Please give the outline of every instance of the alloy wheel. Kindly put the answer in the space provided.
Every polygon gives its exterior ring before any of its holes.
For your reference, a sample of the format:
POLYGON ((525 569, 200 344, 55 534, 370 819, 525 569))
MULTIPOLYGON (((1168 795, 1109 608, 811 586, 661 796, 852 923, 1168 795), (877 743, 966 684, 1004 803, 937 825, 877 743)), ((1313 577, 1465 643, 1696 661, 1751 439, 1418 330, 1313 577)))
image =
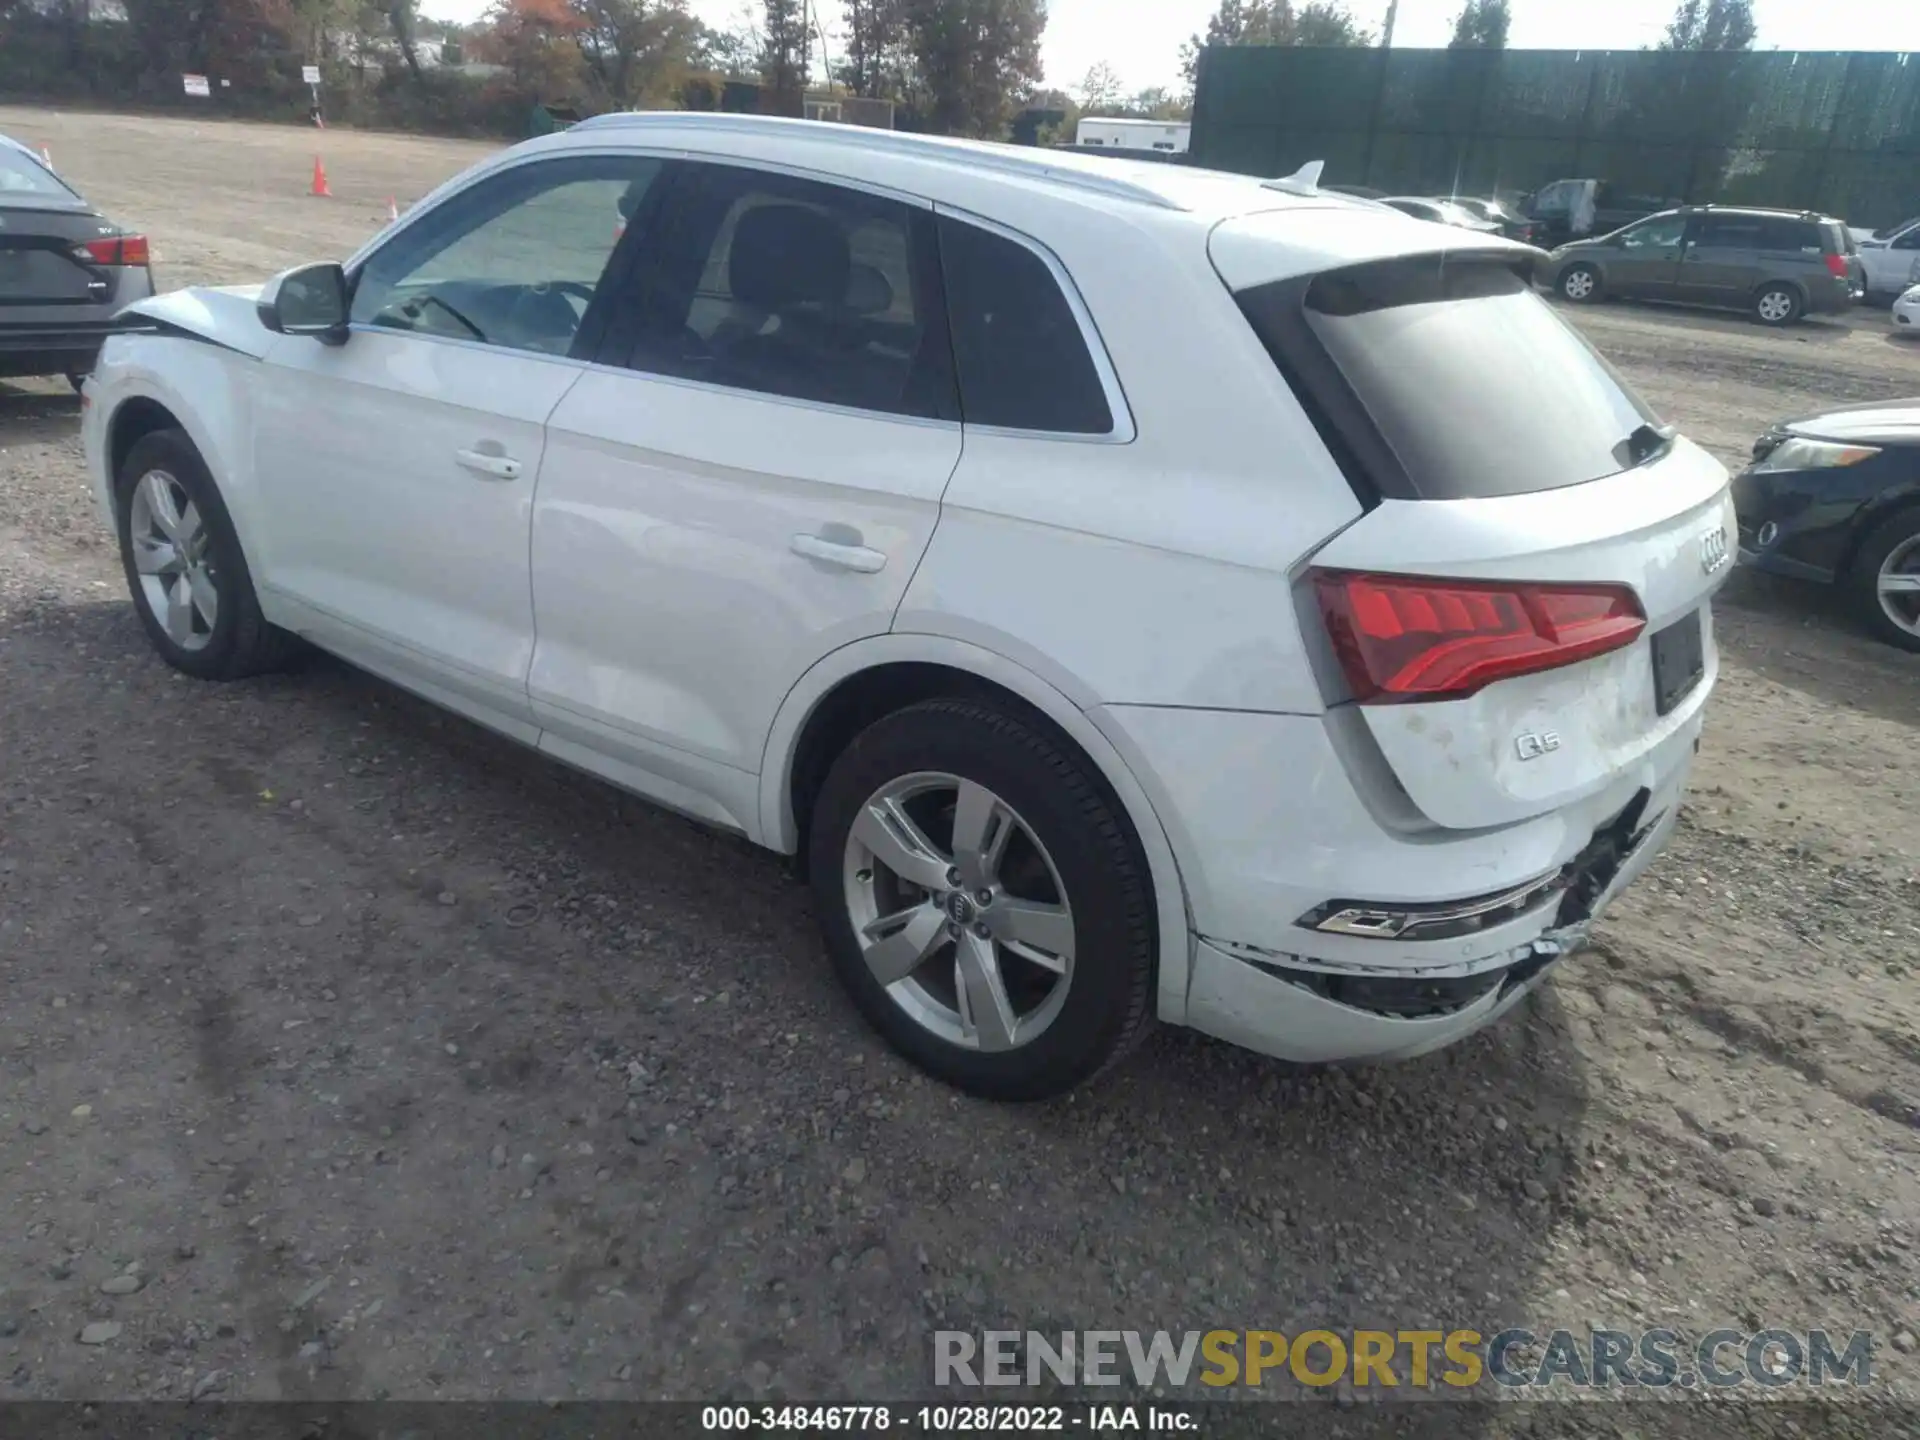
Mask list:
POLYGON ((1563 292, 1569 300, 1581 301, 1591 297, 1595 287, 1595 276, 1588 270, 1575 270, 1568 273, 1563 279, 1562 286, 1563 292))
POLYGON ((198 651, 210 643, 219 615, 219 580, 211 552, 211 533, 199 511, 175 476, 153 469, 142 476, 131 497, 129 520, 132 554, 143 602, 168 638, 183 650, 198 651))
POLYGON ((1059 1017, 1073 979, 1075 947, 1074 916, 1055 864, 1033 830, 1006 801, 979 783, 945 773, 923 772, 896 779, 872 794, 857 814, 845 847, 842 887, 861 957, 890 999, 920 1026, 957 1047, 984 1052, 1007 1052, 1032 1042, 1059 1017))
POLYGON ((1760 297, 1757 303, 1757 310, 1761 319, 1770 323, 1779 323, 1785 321, 1793 313, 1794 299, 1789 293, 1779 290, 1769 290, 1760 297))
POLYGON ((1881 609, 1891 623, 1909 635, 1920 637, 1920 534, 1916 534, 1894 548, 1883 561, 1876 576, 1876 592, 1881 609))

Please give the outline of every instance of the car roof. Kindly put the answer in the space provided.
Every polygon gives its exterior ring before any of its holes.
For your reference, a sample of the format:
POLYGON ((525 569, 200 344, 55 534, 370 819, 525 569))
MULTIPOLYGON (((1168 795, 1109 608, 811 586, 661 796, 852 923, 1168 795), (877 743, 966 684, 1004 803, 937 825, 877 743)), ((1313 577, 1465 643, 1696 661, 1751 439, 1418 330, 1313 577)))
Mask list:
POLYGON ((1831 222, 1838 223, 1837 218, 1810 210, 1799 211, 1755 206, 1735 206, 1710 203, 1676 207, 1671 213, 1691 215, 1706 214, 1761 218, 1796 220, 1820 223, 1831 222))
POLYGON ((1214 221, 1257 210, 1360 205, 1354 198, 1304 185, 1292 190, 1276 188, 1281 182, 1194 167, 1048 149, 921 135, 820 121, 706 112, 617 112, 588 119, 549 139, 527 144, 562 148, 619 138, 639 144, 659 144, 710 154, 782 159, 840 177, 959 204, 977 195, 983 183, 1045 194, 1062 201, 1107 209, 1124 209, 1143 219, 1155 213, 1214 221))

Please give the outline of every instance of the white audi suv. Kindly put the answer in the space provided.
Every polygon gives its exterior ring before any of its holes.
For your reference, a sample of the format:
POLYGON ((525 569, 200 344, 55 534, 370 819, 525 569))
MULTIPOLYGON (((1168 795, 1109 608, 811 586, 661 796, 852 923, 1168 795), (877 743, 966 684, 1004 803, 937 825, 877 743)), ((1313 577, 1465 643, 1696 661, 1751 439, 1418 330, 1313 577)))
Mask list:
POLYGON ((1406 1057, 1458 1040, 1510 1009, 1578 946, 1592 920, 1659 850, 1673 827, 1717 666, 1708 607, 1732 551, 1724 470, 1666 426, 1530 288, 1534 250, 1319 190, 1314 167, 1279 182, 802 122, 720 115, 610 115, 507 150, 452 180, 343 264, 306 265, 261 288, 190 290, 143 303, 107 345, 88 389, 85 446, 142 624, 167 663, 211 681, 259 674, 306 640, 574 767, 794 858, 809 878, 831 963, 864 1017, 913 1062, 966 1091, 1008 1099, 1055 1095, 1116 1063, 1157 1017, 1297 1062, 1406 1057))

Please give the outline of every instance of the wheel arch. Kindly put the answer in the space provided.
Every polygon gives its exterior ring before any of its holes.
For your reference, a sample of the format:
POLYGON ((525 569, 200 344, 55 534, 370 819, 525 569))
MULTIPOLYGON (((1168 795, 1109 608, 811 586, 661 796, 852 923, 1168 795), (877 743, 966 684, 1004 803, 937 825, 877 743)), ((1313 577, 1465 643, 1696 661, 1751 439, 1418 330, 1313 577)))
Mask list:
POLYGON ((1850 575, 1868 538, 1889 521, 1911 514, 1920 519, 1920 481, 1913 481, 1900 491, 1879 496, 1860 507, 1853 518, 1845 544, 1835 569, 1836 578, 1850 575))
POLYGON ((229 512, 244 555, 257 574, 258 549, 244 482, 244 398, 233 361, 247 366, 258 362, 204 341, 168 335, 131 334, 112 338, 108 361, 96 375, 94 402, 101 414, 89 444, 104 512, 112 517, 119 466, 138 439, 159 429, 176 428, 193 444, 229 512))
POLYGON ((1790 290, 1796 295, 1801 313, 1804 314, 1810 300, 1810 294, 1806 287, 1799 281, 1790 277, 1771 277, 1755 284, 1749 291, 1749 304, 1756 302, 1767 291, 1778 288, 1790 290))
POLYGON ((116 480, 125 461, 135 445, 147 436, 164 430, 177 429, 190 434, 178 417, 163 402, 143 394, 135 394, 126 398, 113 412, 107 427, 107 460, 109 476, 116 480))
POLYGON ((1186 893, 1171 843, 1145 790, 1117 749, 1074 700, 1054 684, 1004 656, 967 642, 937 636, 888 634, 845 646, 819 661, 788 693, 769 732, 759 780, 761 843, 788 855, 799 855, 810 804, 835 757, 861 729, 887 713, 938 695, 996 699, 1038 718, 1081 753, 1126 816, 1150 867, 1157 937, 1157 1014, 1171 1023, 1184 1023, 1191 943, 1186 893))

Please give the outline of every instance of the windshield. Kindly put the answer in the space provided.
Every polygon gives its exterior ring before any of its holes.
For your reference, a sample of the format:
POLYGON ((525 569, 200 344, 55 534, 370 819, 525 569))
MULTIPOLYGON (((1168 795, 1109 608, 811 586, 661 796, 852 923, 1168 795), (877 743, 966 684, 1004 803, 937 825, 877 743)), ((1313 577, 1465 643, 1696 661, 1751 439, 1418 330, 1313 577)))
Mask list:
POLYGON ((1920 216, 1914 216, 1902 221, 1895 225, 1883 227, 1873 232, 1873 238, 1880 239, 1889 239, 1915 226, 1920 224, 1920 216))
POLYGON ((18 198, 50 199, 65 202, 79 200, 78 196, 36 160, 8 146, 0 145, 0 202, 18 198))

